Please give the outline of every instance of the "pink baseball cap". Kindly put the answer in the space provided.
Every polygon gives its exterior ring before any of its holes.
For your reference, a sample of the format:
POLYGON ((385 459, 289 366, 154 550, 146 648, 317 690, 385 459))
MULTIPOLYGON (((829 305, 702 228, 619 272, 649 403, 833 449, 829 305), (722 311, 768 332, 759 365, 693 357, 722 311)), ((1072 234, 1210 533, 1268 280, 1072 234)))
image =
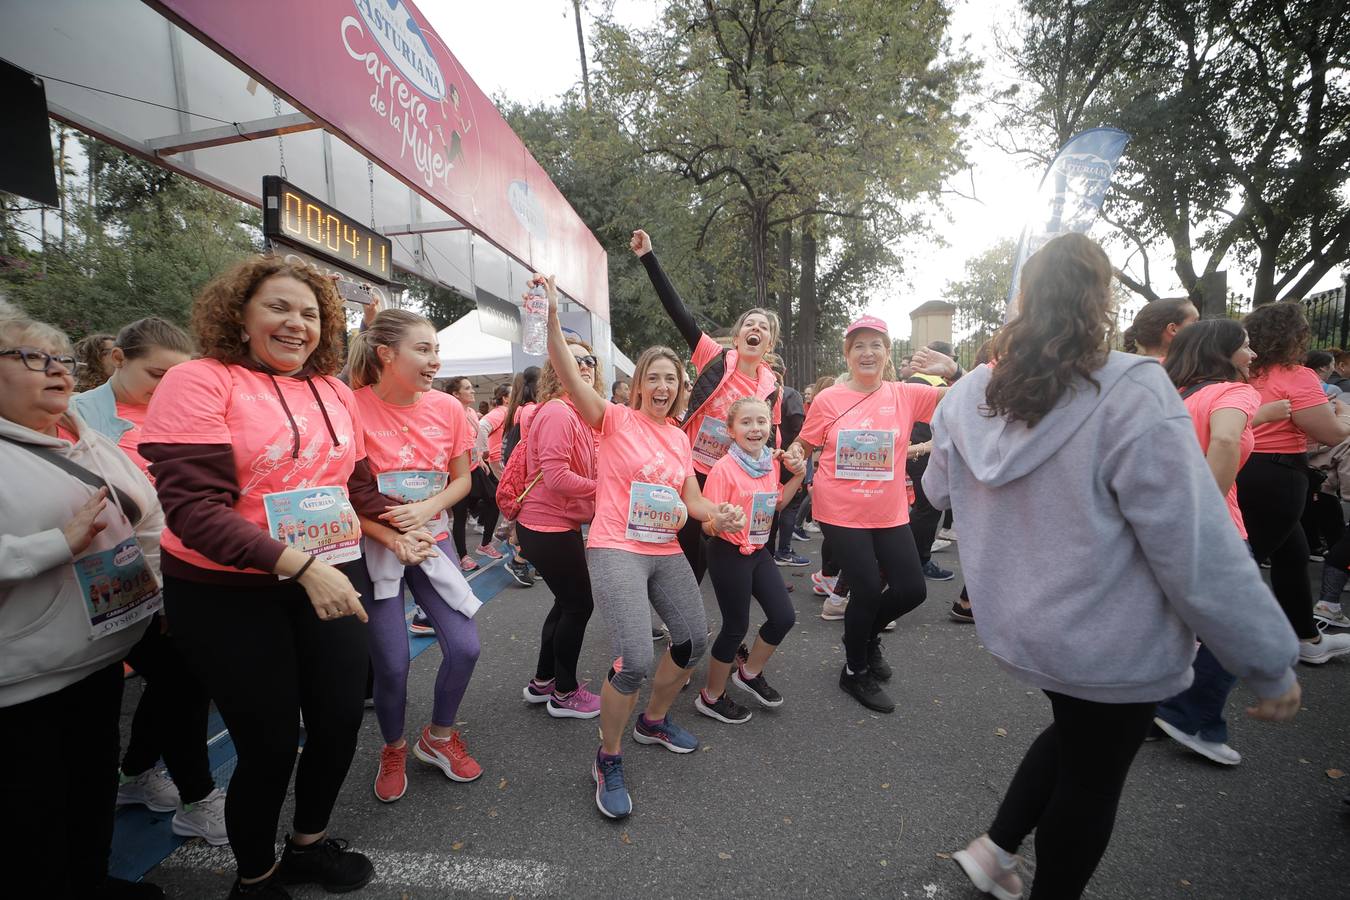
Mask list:
POLYGON ((889 338, 888 328, 885 322, 880 318, 870 315, 864 315, 851 323, 847 328, 844 334, 845 338, 857 330, 868 329, 876 331, 884 335, 889 338))

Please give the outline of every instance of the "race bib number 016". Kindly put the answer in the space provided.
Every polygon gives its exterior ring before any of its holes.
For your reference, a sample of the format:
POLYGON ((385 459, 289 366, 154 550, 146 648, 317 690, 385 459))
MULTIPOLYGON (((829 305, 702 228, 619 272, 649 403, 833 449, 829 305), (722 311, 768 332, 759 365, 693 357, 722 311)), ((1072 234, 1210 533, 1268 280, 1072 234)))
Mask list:
POLYGON ((377 484, 379 492, 405 503, 420 502, 444 491, 449 479, 446 472, 423 470, 405 470, 380 473, 377 477, 377 484))
POLYGON ((361 534, 359 521, 343 488, 335 486, 322 486, 264 495, 264 502, 270 536, 331 565, 359 559, 361 555, 359 542, 361 534))
POLYGON ((692 444, 692 458, 710 467, 728 453, 731 442, 731 437, 724 421, 710 417, 705 417, 702 422, 692 444))
POLYGON ((630 488, 630 504, 625 535, 628 539, 648 543, 665 543, 675 539, 679 529, 682 503, 676 491, 668 486, 639 482, 633 482, 630 488))
POLYGON ((135 538, 131 537, 107 550, 83 556, 75 560, 73 566, 85 603, 91 626, 91 640, 115 633, 158 611, 163 603, 161 589, 135 538))
POLYGON ((894 477, 894 460, 895 438, 894 432, 864 429, 844 429, 839 432, 836 445, 835 464, 835 474, 837 478, 845 480, 874 481, 892 481, 894 477))

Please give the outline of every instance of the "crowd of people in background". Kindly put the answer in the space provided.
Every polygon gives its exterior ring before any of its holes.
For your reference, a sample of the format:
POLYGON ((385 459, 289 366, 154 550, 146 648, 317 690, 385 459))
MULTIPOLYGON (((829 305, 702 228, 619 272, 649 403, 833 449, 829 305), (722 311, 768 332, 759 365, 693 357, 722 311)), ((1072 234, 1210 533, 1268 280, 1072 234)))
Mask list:
POLYGON ((1250 716, 1285 721, 1300 707, 1295 664, 1321 665, 1350 650, 1350 624, 1340 598, 1350 579, 1350 408, 1350 351, 1309 351, 1311 332, 1298 303, 1263 305, 1242 319, 1203 320, 1189 299, 1150 302, 1112 351, 1110 265, 1100 247, 1078 234, 1054 239, 1025 263, 1018 316, 985 344, 968 374, 941 341, 897 360, 887 322, 863 314, 842 331, 845 370, 796 390, 775 351, 781 326, 774 310, 747 308, 720 341, 699 327, 641 229, 630 243, 685 348, 647 347, 628 378, 608 381, 595 348, 560 325, 552 276, 533 276, 549 300, 548 357, 480 401, 472 379, 438 377, 455 348, 439 347, 433 324, 409 310, 370 308, 353 337, 333 282, 305 266, 259 255, 221 274, 194 300, 189 333, 153 317, 72 344, 61 330, 10 311, 0 317, 0 457, 9 478, 0 498, 0 729, 44 738, 0 745, 0 797, 8 811, 0 838, 44 880, 38 896, 158 897, 158 887, 107 877, 115 807, 171 811, 173 832, 232 848, 238 871, 230 897, 285 898, 292 883, 355 891, 375 876, 371 860, 329 832, 335 800, 354 763, 369 774, 377 801, 394 804, 408 792, 407 755, 459 782, 483 775, 455 723, 481 651, 472 578, 498 563, 522 589, 541 579, 551 594, 532 661, 521 661, 521 697, 557 719, 598 719, 600 740, 589 766, 596 809, 612 820, 634 813, 623 738, 687 755, 701 744, 676 702, 705 654, 711 658, 687 708, 723 727, 792 702, 771 685, 800 612, 779 569, 812 565, 792 544, 820 534, 822 567, 810 577, 821 620, 842 622, 841 700, 884 715, 897 708, 886 687, 904 661, 884 650, 883 636, 927 599, 927 583, 954 579, 936 555, 958 546, 965 585, 951 610, 1011 676, 1046 695, 1052 722, 1027 749, 988 828, 953 857, 977 888, 1005 900, 1024 894, 1016 853, 1034 832, 1037 862, 1031 897, 1079 897, 1107 847, 1129 767, 1144 740, 1168 738, 1222 766, 1242 762, 1228 742, 1227 700, 1239 678, 1259 697, 1250 716), (409 737, 409 634, 434 637, 442 652, 425 722, 409 737), (239 754, 227 791, 213 783, 204 735, 213 702, 239 754), (145 678, 125 754, 119 755, 124 666, 145 678), (578 671, 591 618, 608 633, 607 672, 578 671), (368 696, 383 742, 376 756, 357 760, 358 734, 368 696), (276 833, 288 792, 295 798, 291 827, 276 854, 276 833), (708 575, 718 619, 710 624, 700 584, 708 575), (1309 579, 1309 560, 1324 563, 1320 585, 1309 579), (1029 515, 1056 527, 1025 528, 1029 515), (750 635, 752 605, 764 620, 750 635))

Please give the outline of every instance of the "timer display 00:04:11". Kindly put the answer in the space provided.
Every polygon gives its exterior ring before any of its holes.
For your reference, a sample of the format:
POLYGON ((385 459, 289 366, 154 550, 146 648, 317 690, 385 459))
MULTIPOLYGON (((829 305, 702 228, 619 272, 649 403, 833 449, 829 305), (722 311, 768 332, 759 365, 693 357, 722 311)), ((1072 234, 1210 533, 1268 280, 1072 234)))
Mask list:
POLYGON ((281 230, 306 245, 324 249, 331 255, 339 259, 347 259, 356 264, 387 277, 389 273, 388 242, 346 222, 332 213, 289 190, 283 190, 280 217, 281 230))

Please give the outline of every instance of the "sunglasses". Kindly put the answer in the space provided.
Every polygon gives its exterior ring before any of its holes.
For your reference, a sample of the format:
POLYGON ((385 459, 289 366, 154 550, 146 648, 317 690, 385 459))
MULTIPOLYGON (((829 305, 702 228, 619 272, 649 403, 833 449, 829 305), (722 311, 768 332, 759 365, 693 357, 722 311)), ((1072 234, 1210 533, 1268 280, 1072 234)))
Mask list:
POLYGON ((79 364, 75 357, 70 355, 54 355, 38 349, 29 347, 20 347, 0 350, 0 357, 7 356, 17 356, 23 363, 26 368, 32 371, 46 373, 54 362, 60 365, 69 373, 74 374, 79 364))
POLYGON ((574 358, 579 366, 585 366, 593 370, 594 370, 597 364, 597 357, 588 354, 583 356, 575 357, 574 358))

